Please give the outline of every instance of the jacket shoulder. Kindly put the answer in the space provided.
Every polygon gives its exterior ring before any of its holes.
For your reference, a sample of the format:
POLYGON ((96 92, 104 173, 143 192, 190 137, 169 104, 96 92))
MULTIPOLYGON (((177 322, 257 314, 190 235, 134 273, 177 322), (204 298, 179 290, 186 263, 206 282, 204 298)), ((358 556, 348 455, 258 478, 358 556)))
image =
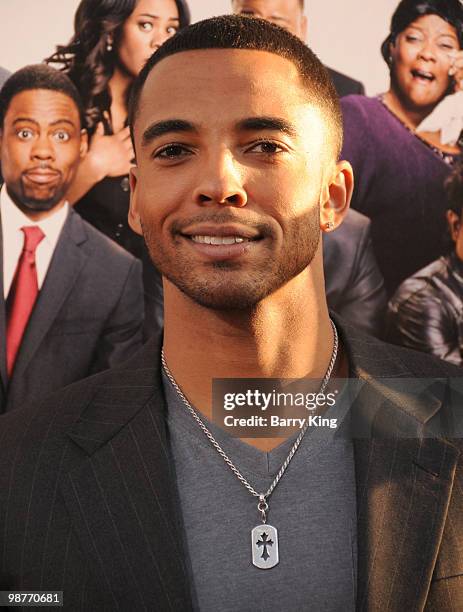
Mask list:
POLYGON ((357 94, 361 95, 364 94, 364 87, 361 82, 350 77, 331 68, 327 68, 328 71, 339 96, 342 97, 353 94, 357 94))
POLYGON ((2 457, 20 444, 25 448, 31 448, 47 440, 54 444, 67 439, 66 433, 90 409, 100 415, 100 426, 105 423, 112 428, 118 419, 122 424, 130 419, 130 412, 134 413, 150 399, 159 387, 160 369, 158 364, 160 350, 159 339, 154 339, 146 344, 129 359, 117 366, 74 383, 49 395, 39 403, 31 401, 22 407, 8 412, 0 416, 0 466, 2 457))
POLYGON ((340 320, 339 333, 347 351, 349 361, 355 371, 366 372, 370 378, 398 378, 459 378, 463 377, 463 369, 434 356, 421 352, 388 343, 361 332, 340 320))

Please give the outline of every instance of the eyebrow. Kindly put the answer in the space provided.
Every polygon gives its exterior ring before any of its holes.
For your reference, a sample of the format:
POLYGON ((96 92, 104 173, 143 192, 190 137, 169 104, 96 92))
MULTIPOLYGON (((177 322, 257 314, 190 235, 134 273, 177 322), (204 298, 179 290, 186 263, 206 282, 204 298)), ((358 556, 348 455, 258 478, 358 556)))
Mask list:
MULTIPOLYGON (((39 122, 31 118, 27 117, 18 117, 13 121, 13 125, 20 122, 24 122, 26 121, 35 124, 36 126, 40 126, 39 122)), ((70 120, 63 118, 62 119, 58 119, 47 125, 51 126, 54 126, 58 124, 64 123, 68 124, 73 127, 76 127, 74 123, 70 120)))
POLYGON ((143 132, 142 139, 142 146, 147 146, 155 139, 170 133, 197 133, 198 131, 196 127, 191 123, 187 121, 178 119, 167 120, 153 123, 143 132))
MULTIPOLYGON (((260 116, 256 117, 250 117, 239 121, 236 125, 237 131, 243 131, 250 132, 266 130, 282 132, 293 138, 297 136, 297 131, 293 125, 285 120, 277 117, 265 116, 260 116)), ((196 126, 190 122, 179 119, 172 119, 153 123, 143 132, 142 139, 142 146, 146 147, 155 139, 170 133, 182 133, 197 134, 198 130, 196 126)))
MULTIPOLYGON (((143 13, 143 14, 138 15, 138 17, 146 17, 154 19, 160 19, 160 16, 152 14, 147 13, 143 13)), ((179 22, 179 18, 177 17, 173 17, 173 16, 168 18, 169 21, 175 21, 179 22)))
POLYGON ((252 117, 244 119, 237 124, 238 131, 257 131, 266 130, 282 132, 291 137, 295 137, 297 135, 297 131, 293 125, 287 121, 278 117, 266 116, 260 116, 256 117, 252 117))
MULTIPOLYGON (((450 37, 458 42, 458 38, 456 34, 452 32, 439 32, 441 33, 437 33, 437 37, 450 37)), ((424 29, 417 25, 410 24, 407 29, 413 29, 418 30, 422 33, 426 33, 424 29)))

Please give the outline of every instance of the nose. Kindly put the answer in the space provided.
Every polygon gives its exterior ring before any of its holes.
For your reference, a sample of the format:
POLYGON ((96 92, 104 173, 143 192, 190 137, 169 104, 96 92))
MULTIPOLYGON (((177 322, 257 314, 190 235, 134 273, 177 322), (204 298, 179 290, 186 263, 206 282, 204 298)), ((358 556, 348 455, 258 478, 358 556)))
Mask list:
POLYGON ((427 61, 436 61, 436 49, 434 43, 429 40, 424 40, 420 48, 419 53, 419 57, 427 61))
POLYGON ((54 152, 54 148, 47 135, 48 134, 42 134, 35 140, 31 149, 31 158, 35 159, 46 160, 52 160, 55 156, 54 152))
POLYGON ((223 204, 241 208, 247 204, 247 193, 243 186, 241 173, 230 151, 223 151, 218 155, 211 155, 208 160, 204 160, 197 187, 194 192, 194 199, 195 203, 202 206, 210 204, 223 204))
POLYGON ((153 31, 150 43, 150 46, 153 52, 160 48, 164 42, 172 36, 172 35, 166 32, 164 28, 154 28, 153 31))

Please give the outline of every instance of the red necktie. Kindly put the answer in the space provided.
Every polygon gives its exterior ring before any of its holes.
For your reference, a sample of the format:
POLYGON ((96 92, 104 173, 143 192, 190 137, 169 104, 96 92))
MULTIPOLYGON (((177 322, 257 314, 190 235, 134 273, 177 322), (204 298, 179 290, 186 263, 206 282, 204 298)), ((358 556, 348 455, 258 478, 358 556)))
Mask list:
POLYGON ((16 358, 28 321, 33 309, 38 293, 38 286, 35 257, 36 248, 45 236, 41 229, 37 226, 30 226, 21 228, 25 235, 24 246, 15 273, 6 304, 7 316, 7 331, 6 336, 7 358, 7 372, 9 377, 11 376, 16 358))

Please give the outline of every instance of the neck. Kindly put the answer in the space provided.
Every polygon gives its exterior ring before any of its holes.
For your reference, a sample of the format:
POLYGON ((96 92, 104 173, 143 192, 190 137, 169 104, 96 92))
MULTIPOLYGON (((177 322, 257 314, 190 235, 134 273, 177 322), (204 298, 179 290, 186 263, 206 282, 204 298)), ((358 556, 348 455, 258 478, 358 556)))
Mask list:
MULTIPOLYGON (((164 350, 167 363, 176 381, 192 405, 207 418, 212 418, 212 381, 216 378, 323 378, 329 365, 333 349, 333 335, 325 298, 323 273, 313 274, 312 265, 276 292, 257 305, 252 311, 218 311, 205 308, 193 302, 168 281, 164 280, 165 318, 164 337, 164 350)), ((283 441, 281 437, 276 440, 265 438, 256 439, 248 442, 262 449, 272 448, 283 441)), ((321 262, 321 253, 317 257, 321 262)))
POLYGON ((415 130, 426 117, 432 112, 436 105, 436 104, 420 108, 417 108, 411 105, 405 98, 400 91, 391 84, 391 88, 389 90, 384 96, 384 101, 390 110, 404 123, 411 129, 415 130))

